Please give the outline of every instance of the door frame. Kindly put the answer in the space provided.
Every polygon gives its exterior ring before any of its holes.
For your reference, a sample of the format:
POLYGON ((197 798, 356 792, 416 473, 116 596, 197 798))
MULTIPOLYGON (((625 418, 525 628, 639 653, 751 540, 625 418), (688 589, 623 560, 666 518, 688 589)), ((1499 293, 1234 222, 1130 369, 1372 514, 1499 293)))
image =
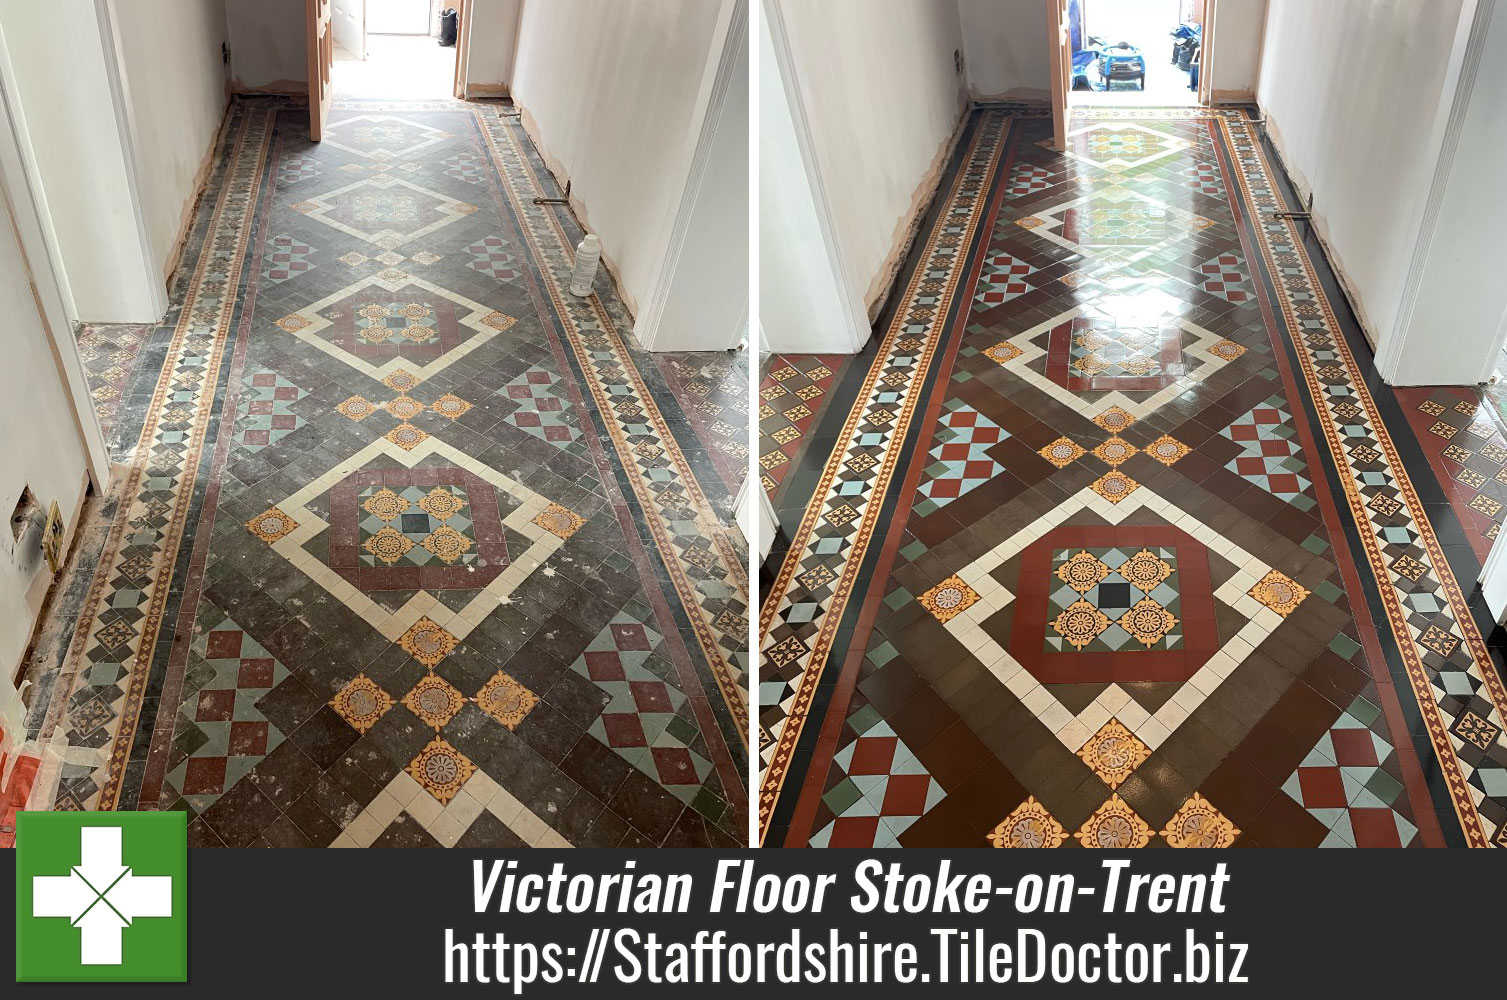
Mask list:
POLYGON ((1048 10, 1048 47, 1051 81, 1053 133, 1051 149, 1062 153, 1066 148, 1066 137, 1070 115, 1069 106, 1069 96, 1071 89, 1072 55, 1069 31, 1068 0, 1045 0, 1048 10))
MULTIPOLYGON (((858 354, 872 335, 872 326, 862 292, 855 284, 842 243, 837 237, 827 180, 821 168, 818 133, 813 124, 810 109, 812 103, 802 66, 817 64, 800 51, 787 26, 780 0, 753 0, 760 4, 774 57, 774 66, 759 65, 758 76, 774 75, 784 97, 784 111, 790 120, 830 272, 831 283, 845 321, 841 335, 844 345, 822 349, 827 353, 858 354)), ((751 120, 764 113, 755 100, 750 107, 751 120)), ((750 45, 756 43, 750 28, 750 45)))
MULTIPOLYGON (((1068 35, 1067 0, 1046 0, 1048 8, 1048 47, 1052 74, 1053 150, 1064 151, 1067 127, 1071 117, 1071 43, 1068 35)), ((1213 75, 1217 0, 1203 0, 1204 5, 1199 57, 1199 82, 1196 99, 1198 107, 1211 107, 1213 103, 1213 75)))
POLYGON ((1197 93, 1198 106, 1209 107, 1213 105, 1213 73, 1216 29, 1216 0, 1204 0, 1203 20, 1199 51, 1199 79, 1197 93))
POLYGON ((451 0, 458 12, 452 92, 454 97, 463 100, 467 99, 468 61, 472 8, 472 4, 467 0, 451 0))
POLYGON ((65 307, 62 285, 47 241, 44 211, 27 166, 28 162, 12 108, 14 98, 5 79, 10 73, 9 59, 4 59, 4 73, 0 75, 0 213, 10 216, 4 224, 13 225, 26 265, 39 317, 47 333, 58 372, 68 390, 69 404, 75 426, 87 456, 88 470, 95 491, 102 494, 110 482, 110 454, 97 415, 73 328, 65 307))

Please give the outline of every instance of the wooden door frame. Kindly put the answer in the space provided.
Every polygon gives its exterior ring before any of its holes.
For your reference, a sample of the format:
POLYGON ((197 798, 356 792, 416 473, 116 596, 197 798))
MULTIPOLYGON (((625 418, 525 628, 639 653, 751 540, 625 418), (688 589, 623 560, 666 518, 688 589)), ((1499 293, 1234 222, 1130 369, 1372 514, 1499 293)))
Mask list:
POLYGON ((1216 0, 1204 0, 1203 20, 1199 54, 1199 80, 1197 92, 1197 99, 1199 106, 1208 107, 1213 105, 1213 72, 1215 45, 1216 0))
POLYGON ((1052 110, 1053 127, 1052 150, 1059 152, 1065 151, 1069 114, 1068 105, 1071 71, 1071 43, 1068 35, 1067 0, 1045 0, 1048 10, 1048 47, 1051 76, 1052 110))
POLYGON ((452 91, 454 97, 464 100, 467 96, 467 77, 472 5, 468 0, 451 0, 458 13, 454 71, 452 91))
POLYGON ((308 97, 310 116, 310 139, 315 142, 322 141, 323 106, 327 93, 332 90, 333 84, 330 74, 325 72, 326 64, 333 62, 333 5, 331 0, 306 0, 306 24, 305 28, 308 72, 308 97), (325 38, 322 45, 317 29, 322 12, 327 10, 325 38))

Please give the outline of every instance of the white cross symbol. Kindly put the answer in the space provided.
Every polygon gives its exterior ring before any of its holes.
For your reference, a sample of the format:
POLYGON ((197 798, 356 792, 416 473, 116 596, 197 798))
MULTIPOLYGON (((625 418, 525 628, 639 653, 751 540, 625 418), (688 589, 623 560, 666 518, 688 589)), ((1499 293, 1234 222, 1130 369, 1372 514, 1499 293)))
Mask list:
POLYGON ((81 864, 73 867, 67 876, 33 876, 33 917, 64 917, 81 930, 81 963, 85 965, 121 965, 121 931, 138 917, 167 917, 172 915, 172 876, 134 876, 130 867, 121 864, 121 827, 86 827, 81 830, 81 864))

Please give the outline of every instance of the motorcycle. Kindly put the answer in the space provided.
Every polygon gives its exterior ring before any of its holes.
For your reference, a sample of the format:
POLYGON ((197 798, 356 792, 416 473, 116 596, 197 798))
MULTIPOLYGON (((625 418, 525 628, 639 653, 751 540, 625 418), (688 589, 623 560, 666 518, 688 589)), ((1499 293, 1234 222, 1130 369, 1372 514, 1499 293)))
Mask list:
POLYGON ((1181 70, 1190 71, 1194 52, 1198 49, 1201 43, 1201 26, 1185 22, 1169 33, 1173 40, 1171 63, 1181 70))

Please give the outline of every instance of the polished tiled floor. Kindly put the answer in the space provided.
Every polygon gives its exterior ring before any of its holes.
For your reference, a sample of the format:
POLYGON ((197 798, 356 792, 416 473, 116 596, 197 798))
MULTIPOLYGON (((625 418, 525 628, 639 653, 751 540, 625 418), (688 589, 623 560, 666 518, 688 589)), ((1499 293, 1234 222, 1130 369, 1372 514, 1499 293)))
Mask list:
MULTIPOLYGON (((1242 111, 1100 109, 1076 114, 1066 156, 1047 149, 1048 120, 990 109, 976 113, 869 352, 822 389, 841 406, 822 415, 823 443, 786 456, 780 538, 764 570, 760 676, 761 833, 767 846, 1410 846, 1507 844, 1507 698, 1474 580, 1506 494, 1501 425, 1466 391, 1393 392, 1377 382, 1371 358, 1315 245, 1296 223, 1268 216, 1291 195, 1242 111)), ((801 372, 816 359, 787 358, 781 366, 801 372)))
POLYGON ((163 327, 87 331, 81 343, 103 416, 116 436, 117 478, 82 535, 76 565, 31 664, 30 739, 43 750, 31 808, 188 810, 195 844, 242 846, 736 845, 746 838, 746 551, 730 520, 748 437, 747 359, 741 353, 647 356, 628 341, 628 318, 603 279, 589 299, 563 294, 579 229, 566 211, 532 202, 551 183, 522 131, 500 104, 338 102, 324 143, 308 143, 306 111, 275 99, 237 99, 163 327))
POLYGON ((822 415, 830 409, 833 399, 830 390, 841 372, 845 371, 853 360, 849 355, 766 355, 760 367, 758 460, 762 485, 772 504, 779 506, 788 488, 787 476, 800 465, 799 459, 811 445, 822 415))

